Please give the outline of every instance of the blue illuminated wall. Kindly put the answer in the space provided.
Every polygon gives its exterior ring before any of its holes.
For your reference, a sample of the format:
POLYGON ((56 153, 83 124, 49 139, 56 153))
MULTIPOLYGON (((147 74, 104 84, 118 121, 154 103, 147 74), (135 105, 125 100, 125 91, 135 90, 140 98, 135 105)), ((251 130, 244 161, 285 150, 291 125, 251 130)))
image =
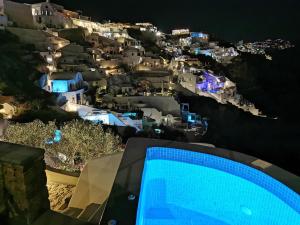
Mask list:
POLYGON ((41 76, 39 80, 39 84, 40 88, 44 88, 47 84, 47 80, 48 76, 49 75, 45 74, 41 76))
POLYGON ((69 81, 67 80, 53 80, 51 84, 52 84, 52 92, 58 93, 62 93, 70 91, 69 90, 69 81))
MULTIPOLYGON (((52 80, 51 77, 51 75, 46 75, 42 76, 39 82, 40 82, 40 86, 44 89, 46 84, 47 86, 47 91, 53 92, 56 93, 63 93, 76 91, 82 89, 83 83, 83 78, 81 73, 79 72, 77 72, 72 79, 57 79, 52 80), (51 88, 47 85, 50 85, 51 83, 51 88)), ((59 78, 60 74, 56 76, 59 78)))

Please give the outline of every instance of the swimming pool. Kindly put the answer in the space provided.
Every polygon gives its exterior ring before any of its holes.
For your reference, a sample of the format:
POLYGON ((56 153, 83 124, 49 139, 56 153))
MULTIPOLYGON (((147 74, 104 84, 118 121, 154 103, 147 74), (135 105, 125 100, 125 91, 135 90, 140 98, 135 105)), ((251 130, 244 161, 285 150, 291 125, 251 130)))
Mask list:
POLYGON ((260 171, 238 162, 213 155, 173 148, 161 147, 149 147, 146 151, 146 155, 142 175, 142 179, 139 197, 137 214, 136 219, 136 225, 211 225, 300 225, 300 196, 289 188, 275 179, 260 171))

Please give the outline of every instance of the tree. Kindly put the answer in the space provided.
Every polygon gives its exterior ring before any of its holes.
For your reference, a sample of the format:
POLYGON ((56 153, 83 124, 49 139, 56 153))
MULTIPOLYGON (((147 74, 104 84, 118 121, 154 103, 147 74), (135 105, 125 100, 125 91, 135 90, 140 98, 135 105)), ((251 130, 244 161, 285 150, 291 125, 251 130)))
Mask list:
POLYGON ((14 123, 16 124, 10 123, 8 126, 4 137, 4 141, 24 145, 40 148, 47 150, 48 146, 47 147, 46 141, 47 139, 52 137, 54 133, 54 132, 57 128, 54 122, 49 122, 48 124, 44 124, 43 122, 39 120, 35 120, 34 122, 22 124, 23 123, 14 123))
POLYGON ((120 138, 112 134, 110 131, 104 132, 103 128, 99 125, 97 125, 84 121, 74 120, 64 124, 61 129, 62 135, 62 140, 57 144, 53 145, 57 153, 59 152, 67 156, 66 164, 70 165, 74 164, 74 160, 79 157, 84 163, 91 159, 98 158, 106 154, 109 154, 121 151, 120 143, 121 144, 120 138))
POLYGON ((4 136, 3 140, 8 142, 36 147, 45 149, 45 156, 46 162, 50 162, 53 157, 60 160, 58 164, 53 164, 49 165, 57 168, 69 170, 78 170, 79 166, 78 160, 81 164, 85 164, 89 160, 101 157, 101 156, 122 151, 120 137, 114 135, 111 131, 104 132, 103 128, 99 125, 92 124, 84 121, 76 120, 64 123, 60 128, 62 136, 59 141, 55 140, 55 133, 58 129, 53 120, 46 124, 38 120, 36 120, 30 123, 19 123, 9 124, 5 135, 4 136), (65 159, 61 159, 60 155, 63 155, 65 159))

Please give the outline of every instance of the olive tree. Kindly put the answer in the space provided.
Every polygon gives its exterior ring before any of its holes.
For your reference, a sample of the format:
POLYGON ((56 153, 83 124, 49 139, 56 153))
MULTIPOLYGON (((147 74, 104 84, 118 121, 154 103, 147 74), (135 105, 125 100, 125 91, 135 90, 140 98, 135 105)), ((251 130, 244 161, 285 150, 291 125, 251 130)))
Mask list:
POLYGON ((110 154, 116 152, 122 151, 120 138, 109 131, 104 131, 102 126, 79 120, 74 120, 63 124, 59 129, 62 135, 59 141, 55 141, 55 131, 58 129, 54 122, 50 122, 46 124, 38 120, 36 120, 30 123, 12 123, 8 126, 5 134, 3 140, 8 142, 36 147, 45 149, 45 158, 53 157, 60 160, 56 167, 72 170, 78 169, 78 164, 85 164, 88 160, 98 158, 106 154, 110 154), (60 156, 64 156, 62 160, 60 156), (76 160, 80 162, 76 164, 76 160))
POLYGON ((78 158, 83 162, 87 162, 88 160, 98 158, 106 154, 109 154, 121 151, 120 138, 116 136, 109 131, 104 132, 101 126, 82 121, 74 120, 64 124, 61 129, 62 137, 61 141, 50 146, 58 153, 63 153, 66 157, 66 164, 70 165, 73 164, 75 159, 78 158))
POLYGON ((9 123, 6 129, 3 139, 5 141, 17 144, 26 145, 39 148, 43 148, 43 149, 47 150, 48 145, 47 147, 46 141, 47 139, 52 137, 54 133, 54 132, 57 128, 54 122, 49 122, 48 124, 44 124, 41 120, 36 120, 30 123, 9 123))

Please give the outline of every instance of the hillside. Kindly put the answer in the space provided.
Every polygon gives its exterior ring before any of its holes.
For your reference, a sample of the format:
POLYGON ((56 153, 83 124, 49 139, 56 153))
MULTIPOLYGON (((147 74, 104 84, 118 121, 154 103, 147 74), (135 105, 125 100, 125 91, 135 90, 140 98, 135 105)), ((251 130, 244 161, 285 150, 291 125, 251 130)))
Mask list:
POLYGON ((63 121, 69 120, 77 117, 72 114, 55 110, 55 98, 53 95, 42 90, 38 86, 34 85, 42 73, 38 69, 43 67, 43 63, 33 46, 20 43, 17 37, 7 32, 0 31, 0 95, 9 96, 13 96, 16 102, 15 104, 26 103, 29 107, 29 109, 23 112, 14 120, 21 122, 28 122, 35 119, 39 119, 45 122, 50 120, 63 121))
POLYGON ((21 100, 32 100, 38 98, 45 95, 39 88, 34 85, 34 80, 38 79, 39 73, 37 69, 36 70, 37 65, 41 64, 39 57, 33 54, 34 48, 33 46, 21 44, 16 37, 6 32, 1 31, 0 35, 0 92, 4 95, 12 95, 16 97, 21 100))

